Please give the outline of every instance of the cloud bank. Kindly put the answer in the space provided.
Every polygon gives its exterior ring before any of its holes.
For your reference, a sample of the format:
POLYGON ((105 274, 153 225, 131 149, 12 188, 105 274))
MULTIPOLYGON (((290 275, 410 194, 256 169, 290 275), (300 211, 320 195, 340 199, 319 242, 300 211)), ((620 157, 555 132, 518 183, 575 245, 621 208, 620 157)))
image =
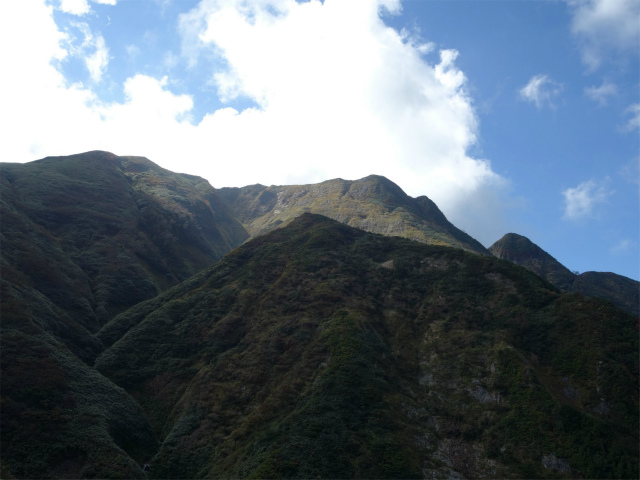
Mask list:
MULTIPOLYGON (((398 13, 401 5, 396 0, 314 1, 299 4, 292 0, 204 0, 180 19, 184 50, 194 68, 205 68, 212 57, 227 67, 213 71, 211 80, 223 102, 245 97, 256 105, 241 111, 228 107, 209 112, 197 123, 192 120, 193 97, 170 92, 171 79, 134 74, 124 84, 124 102, 104 103, 87 85, 68 83, 55 64, 75 53, 65 46, 65 34, 59 31, 52 17, 52 9, 39 0, 11 2, 13 11, 4 36, 16 37, 27 50, 12 58, 14 75, 0 83, 3 104, 9 107, 2 117, 3 124, 11 118, 13 136, 6 147, 8 161, 28 161, 46 155, 68 154, 101 148, 122 155, 144 155, 168 169, 204 176, 216 187, 254 184, 310 183, 337 177, 356 179, 372 173, 386 176, 414 196, 425 194, 434 200, 453 222, 487 244, 502 236, 502 198, 506 181, 492 170, 489 161, 472 157, 468 152, 478 141, 478 121, 466 85, 466 76, 454 65, 458 52, 449 49, 431 53, 433 46, 385 26, 380 14, 398 13)), ((87 65, 97 81, 106 67, 104 56, 87 65)), ((108 51, 98 35, 91 36, 96 51, 108 51)))

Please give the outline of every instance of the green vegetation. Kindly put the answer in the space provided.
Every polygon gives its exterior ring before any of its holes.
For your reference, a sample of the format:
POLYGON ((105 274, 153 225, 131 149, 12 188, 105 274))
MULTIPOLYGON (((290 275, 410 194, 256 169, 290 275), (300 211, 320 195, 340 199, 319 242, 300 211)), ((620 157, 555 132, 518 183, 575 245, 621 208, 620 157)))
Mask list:
POLYGON ((156 442, 144 413, 126 393, 72 355, 66 348, 47 334, 35 323, 32 310, 37 304, 24 305, 18 291, 2 282, 2 345, 0 366, 2 382, 2 438, 1 449, 3 476, 24 478, 144 478, 139 462, 150 456, 155 450, 156 442))
POLYGON ((227 255, 223 261, 183 284, 113 320, 132 327, 96 360, 98 370, 126 389, 142 405, 162 446, 153 460, 151 474, 155 478, 244 477, 383 477, 414 478, 427 473, 441 478, 456 472, 468 477, 634 477, 637 473, 637 337, 634 319, 603 301, 562 294, 544 280, 509 262, 452 249, 366 233, 318 216, 304 215, 286 227, 261 236, 227 255), (543 458, 557 459, 549 468, 543 466, 543 458))
POLYGON ((384 177, 372 175, 356 181, 347 181, 340 179, 329 180, 318 184, 294 186, 270 186, 254 185, 241 188, 221 188, 218 193, 229 204, 252 237, 263 234, 273 229, 287 224, 300 215, 307 212, 323 215, 351 226, 375 233, 408 238, 427 244, 452 246, 486 254, 487 250, 477 241, 451 224, 433 202, 426 197, 413 198, 408 196, 395 184, 384 177))
POLYGON ((537 274, 565 292, 575 292, 608 300, 618 307, 637 317, 640 315, 640 283, 628 278, 608 272, 586 272, 582 274, 570 271, 550 255, 525 237, 510 233, 489 247, 489 251, 496 257, 506 259, 524 267, 537 274))
MULTIPOLYGON (((222 194, 252 230, 266 232, 235 249, 248 235, 213 189, 200 178, 170 173, 141 158, 94 152, 77 156, 51 158, 25 165, 3 164, 1 175, 1 388, 1 478, 593 478, 638 478, 638 320, 606 301, 560 291, 551 275, 540 277, 511 262, 450 246, 483 252, 470 237, 454 228, 427 197, 412 199, 385 178, 373 176, 354 182, 336 180, 310 186, 227 189, 222 194), (317 215, 295 213, 323 208, 342 223, 317 215)), ((610 273, 594 277, 590 272, 574 279, 596 296, 615 291, 618 305, 636 285, 610 273)), ((520 254, 525 260, 533 245, 516 241, 520 254)))

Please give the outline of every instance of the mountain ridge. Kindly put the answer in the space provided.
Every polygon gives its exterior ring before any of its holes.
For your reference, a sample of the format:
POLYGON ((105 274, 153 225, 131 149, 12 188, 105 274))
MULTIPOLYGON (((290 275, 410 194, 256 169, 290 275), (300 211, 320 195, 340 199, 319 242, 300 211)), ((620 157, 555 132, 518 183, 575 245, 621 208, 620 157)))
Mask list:
POLYGON ((377 175, 370 175, 358 180, 333 179, 315 184, 266 187, 258 184, 239 188, 222 188, 218 190, 222 198, 226 200, 250 234, 254 237, 286 223, 304 212, 320 214, 354 227, 374 233, 401 236, 425 243, 454 246, 488 255, 487 249, 477 241, 451 224, 433 202, 425 196, 411 198, 396 184, 384 177, 377 175))
POLYGON ((573 292, 606 299, 636 316, 640 316, 640 283, 632 279, 610 272, 595 272, 591 271, 580 273, 572 272, 553 257, 526 237, 513 233, 509 233, 489 247, 489 251, 498 258, 504 258, 528 269, 544 278, 565 292, 573 292))

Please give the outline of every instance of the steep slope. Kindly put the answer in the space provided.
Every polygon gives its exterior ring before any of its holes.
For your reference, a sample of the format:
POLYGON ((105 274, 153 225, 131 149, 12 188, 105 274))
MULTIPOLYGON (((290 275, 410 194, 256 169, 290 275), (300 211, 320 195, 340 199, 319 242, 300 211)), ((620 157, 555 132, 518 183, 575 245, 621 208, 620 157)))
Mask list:
POLYGON ((581 274, 575 274, 538 246, 525 237, 514 233, 508 233, 488 249, 496 257, 509 260, 530 270, 557 286, 563 291, 581 293, 585 295, 607 299, 619 307, 637 316, 640 315, 640 283, 629 278, 608 272, 585 272, 581 274))
POLYGON ((335 179, 312 185, 270 186, 255 185, 239 188, 222 188, 217 191, 226 200, 249 233, 254 237, 286 224, 301 214, 307 212, 320 214, 351 226, 371 232, 392 236, 401 236, 427 244, 452 246, 486 254, 487 250, 477 241, 451 224, 433 202, 424 196, 413 198, 405 194, 400 187, 384 177, 373 175, 354 181, 335 179))
POLYGON ((584 272, 577 276, 572 286, 572 291, 586 295, 607 299, 619 307, 633 314, 637 317, 640 316, 640 283, 627 277, 608 272, 596 272, 591 271, 584 272))
POLYGON ((224 254, 249 236, 208 183, 199 178, 167 172, 144 158, 120 157, 104 152, 91 152, 77 156, 48 158, 26 164, 0 164, 0 254, 1 320, 0 326, 2 431, 1 453, 3 478, 145 478, 140 463, 156 449, 156 441, 145 414, 129 395, 90 367, 103 346, 95 333, 116 314, 168 288, 221 258, 224 254))
POLYGON ((2 478, 144 478, 140 464, 156 450, 157 442, 145 414, 129 395, 80 360, 65 346, 46 333, 40 325, 43 321, 57 323, 63 312, 35 290, 26 291, 2 280, 0 311, 2 326, 0 357, 1 393, 2 393, 0 454, 2 459, 2 478))
POLYGON ((544 278, 564 291, 571 291, 572 286, 576 275, 573 273, 545 251, 525 237, 514 233, 508 233, 499 240, 489 247, 489 251, 498 258, 509 260, 530 270, 544 278))
POLYGON ((114 344, 96 360, 96 368, 130 393, 144 409, 161 446, 150 465, 152 478, 312 478, 568 478, 638 477, 638 341, 635 319, 604 301, 560 293, 544 280, 513 263, 448 247, 433 246, 367 233, 317 215, 305 214, 289 224, 250 241, 227 255, 222 261, 172 289, 119 315, 98 334, 114 344))
POLYGON ((0 168, 1 189, 0 212, 1 257, 3 276, 6 281, 34 290, 45 297, 65 313, 60 322, 41 324, 43 329, 72 348, 81 358, 90 359, 98 346, 90 337, 114 315, 189 277, 244 241, 249 236, 208 183, 201 178, 171 173, 143 158, 120 157, 104 152, 89 152, 67 157, 53 157, 25 164, 2 164, 0 168))

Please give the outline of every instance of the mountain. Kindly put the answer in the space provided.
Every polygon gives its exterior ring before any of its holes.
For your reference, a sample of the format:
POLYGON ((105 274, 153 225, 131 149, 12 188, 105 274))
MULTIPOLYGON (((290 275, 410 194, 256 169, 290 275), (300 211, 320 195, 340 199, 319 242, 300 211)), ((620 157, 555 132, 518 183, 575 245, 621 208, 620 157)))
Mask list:
POLYGON ((61 311, 62 319, 55 324, 41 320, 41 327, 86 360, 94 356, 101 347, 90 336, 116 314, 186 279, 204 267, 219 260, 223 255, 246 239, 248 234, 206 181, 198 177, 172 173, 141 157, 119 157, 103 151, 64 157, 51 157, 25 164, 2 164, 0 170, 0 204, 2 247, 0 254, 3 280, 22 287, 27 305, 32 303, 31 297, 41 296, 61 311))
POLYGON ((95 333, 118 313, 169 288, 216 261, 249 236, 208 183, 201 178, 172 173, 141 157, 120 157, 104 152, 90 152, 66 157, 51 157, 26 164, 0 163, 0 291, 1 345, 0 354, 2 409, 1 478, 145 478, 139 463, 157 449, 157 442, 143 409, 123 390, 98 373, 91 365, 104 346, 95 333))
POLYGON ((528 269, 544 278, 565 292, 575 292, 606 299, 612 302, 617 306, 637 316, 640 316, 640 283, 623 276, 608 272, 585 272, 581 274, 573 273, 545 251, 525 237, 514 233, 508 233, 488 249, 496 257, 509 260, 528 269))
POLYGON ((635 319, 607 302, 574 294, 562 294, 546 281, 511 262, 454 249, 368 233, 318 215, 304 214, 289 224, 249 241, 191 279, 117 316, 99 332, 113 344, 96 359, 96 369, 131 394, 142 407, 160 444, 156 455, 149 459, 151 478, 352 478, 636 478, 638 474, 638 339, 635 319))
MULTIPOLYGON (((357 229, 318 215, 305 214, 294 220, 275 212, 275 204, 294 210, 308 208, 286 195, 318 187, 249 187, 217 191, 201 178, 169 172, 143 158, 92 152, 66 157, 51 157, 27 164, 0 164, 0 455, 1 478, 392 477, 458 478, 464 477, 638 477, 638 409, 637 320, 605 301, 560 291, 546 280, 511 262, 494 258, 449 223, 426 197, 412 199, 382 176, 354 182, 330 181, 326 201, 339 206, 347 222, 363 221, 357 229), (364 228, 378 228, 387 235, 424 234, 423 243, 367 232, 364 228), (235 217, 244 204, 242 222, 269 214, 248 233, 235 217), (336 184, 348 192, 338 196, 336 184)), ((299 197, 320 206, 321 194, 299 197)), ((599 288, 611 288, 604 276, 599 288)))
POLYGON ((425 196, 413 198, 405 194, 399 186, 382 176, 373 175, 354 181, 335 179, 311 185, 273 186, 252 185, 240 188, 222 188, 217 191, 230 206, 247 231, 254 237, 286 224, 303 213, 309 212, 323 215, 346 224, 367 231, 392 236, 401 236, 427 244, 452 246, 484 254, 489 253, 480 243, 450 223, 434 203, 425 196))

